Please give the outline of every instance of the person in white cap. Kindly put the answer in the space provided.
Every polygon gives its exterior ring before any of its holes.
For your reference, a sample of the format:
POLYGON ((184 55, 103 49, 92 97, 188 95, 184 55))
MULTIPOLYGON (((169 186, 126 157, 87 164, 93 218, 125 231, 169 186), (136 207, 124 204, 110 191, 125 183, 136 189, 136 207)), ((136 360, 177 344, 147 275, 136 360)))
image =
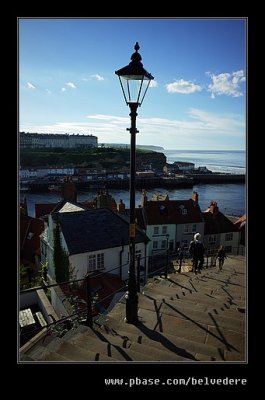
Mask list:
POLYGON ((193 261, 193 271, 196 275, 198 271, 200 273, 203 266, 204 260, 204 253, 205 249, 203 244, 201 241, 201 234, 197 232, 194 236, 194 239, 190 242, 189 251, 192 257, 193 261))

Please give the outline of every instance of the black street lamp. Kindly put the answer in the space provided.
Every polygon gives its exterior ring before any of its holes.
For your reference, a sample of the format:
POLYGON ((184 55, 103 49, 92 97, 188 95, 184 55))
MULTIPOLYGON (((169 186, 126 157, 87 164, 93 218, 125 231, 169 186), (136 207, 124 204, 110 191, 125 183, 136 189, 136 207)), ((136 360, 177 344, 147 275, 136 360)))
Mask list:
POLYGON ((140 47, 137 41, 134 47, 135 51, 131 57, 131 62, 126 66, 116 71, 115 74, 118 75, 124 97, 126 104, 130 107, 131 127, 126 129, 130 131, 131 136, 130 145, 130 216, 129 239, 129 249, 130 253, 129 268, 128 290, 126 294, 126 322, 133 324, 138 323, 138 300, 135 270, 135 236, 136 232, 135 223, 135 158, 136 136, 137 131, 136 126, 137 109, 142 103, 150 83, 150 81, 155 78, 143 68, 142 59, 138 51, 140 47))

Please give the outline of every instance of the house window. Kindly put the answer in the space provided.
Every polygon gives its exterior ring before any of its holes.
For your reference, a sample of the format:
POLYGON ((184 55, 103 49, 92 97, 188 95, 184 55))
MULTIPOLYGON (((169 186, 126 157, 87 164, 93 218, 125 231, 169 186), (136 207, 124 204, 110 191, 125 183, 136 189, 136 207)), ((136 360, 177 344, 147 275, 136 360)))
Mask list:
POLYGON ((153 244, 153 249, 157 249, 158 247, 158 241, 154 241, 153 244))
POLYGON ((208 239, 208 243, 211 244, 215 244, 216 242, 216 235, 209 235, 208 239))
POLYGON ((164 249, 166 249, 166 245, 167 241, 166 240, 162 240, 161 244, 161 248, 164 249))
POLYGON ((159 233, 159 227, 155 226, 154 229, 154 235, 160 234, 159 233))
POLYGON ((96 268, 96 256, 94 255, 89 255, 88 258, 88 271, 94 271, 96 268))
POLYGON ((225 252, 227 253, 231 253, 232 251, 232 246, 225 246, 225 252))
POLYGON ((99 253, 101 254, 97 254, 97 269, 104 269, 104 253, 99 253))
POLYGON ((196 224, 193 224, 192 227, 192 232, 195 233, 197 231, 196 226, 196 224))
POLYGON ((225 241, 232 241, 233 239, 233 233, 227 233, 225 236, 225 241))
POLYGON ((163 226, 162 229, 162 234, 167 234, 167 226, 163 226))
POLYGON ((188 234, 189 232, 189 225, 184 225, 184 234, 188 234))
POLYGON ((101 254, 93 255, 89 255, 88 258, 88 271, 93 271, 101 269, 105 268, 104 267, 104 253, 99 253, 101 254))

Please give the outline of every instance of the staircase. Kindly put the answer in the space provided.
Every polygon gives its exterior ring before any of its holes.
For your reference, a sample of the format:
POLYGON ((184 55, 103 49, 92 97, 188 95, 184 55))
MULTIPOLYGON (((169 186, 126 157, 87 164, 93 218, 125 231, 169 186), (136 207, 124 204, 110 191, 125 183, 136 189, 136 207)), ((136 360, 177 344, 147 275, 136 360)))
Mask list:
POLYGON ((135 326, 124 322, 126 306, 124 299, 117 303, 108 315, 100 317, 92 329, 82 325, 70 331, 61 338, 49 335, 41 339, 26 351, 21 350, 20 362, 93 362, 97 361, 104 362, 181 362, 214 361, 218 362, 229 361, 246 361, 246 323, 245 318, 246 304, 245 257, 237 256, 231 256, 226 260, 222 272, 216 267, 203 270, 201 274, 196 275, 192 272, 174 273, 169 275, 167 280, 161 277, 152 278, 142 290, 139 296, 139 324, 135 326))

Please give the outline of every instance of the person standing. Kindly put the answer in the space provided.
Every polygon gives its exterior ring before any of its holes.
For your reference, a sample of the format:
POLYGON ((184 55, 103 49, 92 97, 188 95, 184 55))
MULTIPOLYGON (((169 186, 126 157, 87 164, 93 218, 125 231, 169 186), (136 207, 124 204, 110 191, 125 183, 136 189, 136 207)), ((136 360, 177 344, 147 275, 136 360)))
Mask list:
POLYGON ((190 243, 189 247, 189 251, 192 257, 193 261, 193 271, 196 275, 197 271, 201 273, 204 261, 204 253, 205 249, 203 244, 201 241, 201 234, 199 233, 194 234, 194 238, 190 243))
POLYGON ((221 245, 217 253, 217 256, 219 264, 219 270, 223 270, 222 269, 224 263, 224 259, 227 258, 224 247, 221 245))

